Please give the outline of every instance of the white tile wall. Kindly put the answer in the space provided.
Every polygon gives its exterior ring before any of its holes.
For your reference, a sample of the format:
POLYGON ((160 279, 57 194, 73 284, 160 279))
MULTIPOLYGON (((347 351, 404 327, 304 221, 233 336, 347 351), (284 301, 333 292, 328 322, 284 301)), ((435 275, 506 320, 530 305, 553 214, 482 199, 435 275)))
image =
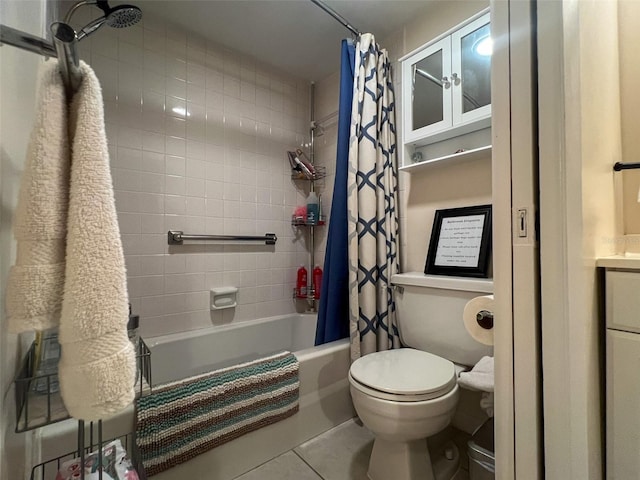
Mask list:
POLYGON ((104 28, 81 43, 81 56, 92 65, 101 82, 105 101, 105 115, 117 206, 128 271, 130 301, 135 312, 140 313, 142 335, 151 336, 204 327, 211 325, 293 312, 299 306, 291 299, 297 266, 308 263, 305 236, 290 226, 290 217, 296 204, 304 203, 304 193, 290 179, 286 151, 304 144, 308 137, 309 84, 198 37, 146 14, 141 25, 121 30, 104 28), (166 233, 169 229, 195 233, 252 235, 273 232, 279 237, 275 248, 257 244, 225 245, 214 243, 168 247, 166 233), (238 308, 213 315, 209 310, 209 288, 230 285, 239 287, 238 308))

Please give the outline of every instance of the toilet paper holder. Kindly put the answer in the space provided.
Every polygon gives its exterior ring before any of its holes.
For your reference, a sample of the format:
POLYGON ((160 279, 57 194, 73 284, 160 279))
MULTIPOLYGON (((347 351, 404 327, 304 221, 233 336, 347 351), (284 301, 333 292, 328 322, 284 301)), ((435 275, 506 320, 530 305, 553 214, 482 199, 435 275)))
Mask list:
POLYGON ((486 310, 480 310, 476 315, 476 320, 479 326, 484 329, 489 330, 493 328, 494 322, 494 317, 493 312, 486 310))

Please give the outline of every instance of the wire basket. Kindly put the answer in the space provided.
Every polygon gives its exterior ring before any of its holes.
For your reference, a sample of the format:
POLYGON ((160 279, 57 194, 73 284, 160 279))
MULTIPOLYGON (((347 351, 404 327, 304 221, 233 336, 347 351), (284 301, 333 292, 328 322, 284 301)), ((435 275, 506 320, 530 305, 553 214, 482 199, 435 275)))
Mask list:
MULTIPOLYGON (((20 433, 64 420, 70 418, 61 398, 58 387, 58 371, 44 374, 37 372, 36 345, 33 343, 23 361, 15 381, 16 419, 15 433, 20 433)), ((136 394, 141 396, 151 385, 151 352, 143 339, 139 337, 137 345, 136 359, 137 367, 136 394)))
MULTIPOLYGON (((46 461, 39 464, 33 467, 31 473, 30 480, 52 480, 56 479, 57 474, 64 462, 83 456, 83 463, 91 452, 99 450, 104 452, 104 446, 115 440, 119 440, 126 451, 131 462, 137 473, 140 480, 146 480, 146 476, 136 444, 134 432, 107 440, 103 442, 99 439, 94 438, 93 425, 90 426, 90 432, 89 444, 85 446, 83 452, 74 451, 46 461)), ((97 473, 91 474, 91 478, 99 478, 103 477, 99 468, 97 473)), ((80 472, 80 478, 84 478, 84 473, 80 472)), ((106 474, 103 478, 108 478, 106 474)))
POLYGON ((320 215, 318 221, 314 222, 308 221, 306 217, 299 217, 295 215, 292 215, 291 220, 291 224, 294 226, 320 226, 325 225, 326 221, 326 215, 320 215))
POLYGON ((315 172, 311 178, 307 177, 301 170, 292 169, 291 174, 291 178, 295 180, 317 181, 325 178, 327 174, 326 166, 318 165, 314 165, 315 172))

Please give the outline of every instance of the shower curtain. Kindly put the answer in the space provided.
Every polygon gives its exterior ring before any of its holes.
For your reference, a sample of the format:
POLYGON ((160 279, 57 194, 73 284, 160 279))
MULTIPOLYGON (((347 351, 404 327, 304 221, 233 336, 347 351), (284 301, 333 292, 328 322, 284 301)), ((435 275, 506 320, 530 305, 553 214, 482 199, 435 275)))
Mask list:
POLYGON ((347 208, 349 277, 349 319, 352 361, 371 352, 396 348, 400 346, 395 314, 395 307, 390 280, 392 274, 398 272, 398 224, 397 211, 398 199, 397 156, 394 94, 387 51, 376 45, 373 34, 362 34, 356 45, 349 153, 347 208))
POLYGON ((347 320, 349 314, 348 281, 349 283, 347 250, 348 246, 347 229, 347 177, 352 100, 353 96, 354 64, 355 49, 352 40, 342 40, 340 88, 336 169, 324 265, 324 271, 321 289, 323 293, 320 298, 315 343, 318 345, 349 336, 349 325, 347 320))

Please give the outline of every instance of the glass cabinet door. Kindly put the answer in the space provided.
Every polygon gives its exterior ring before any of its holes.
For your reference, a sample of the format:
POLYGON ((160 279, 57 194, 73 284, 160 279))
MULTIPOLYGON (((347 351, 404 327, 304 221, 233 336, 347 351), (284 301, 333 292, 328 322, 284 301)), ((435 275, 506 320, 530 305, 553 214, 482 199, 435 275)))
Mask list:
POLYGON ((450 38, 445 38, 422 51, 403 63, 403 93, 407 98, 411 99, 410 103, 405 102, 405 120, 406 138, 410 138, 414 135, 422 136, 451 126, 451 94, 450 53, 451 45, 450 38))
POLYGON ((475 120, 490 115, 491 93, 491 66, 492 42, 490 34, 489 15, 487 14, 454 33, 452 37, 452 68, 453 98, 453 124, 475 120))
POLYGON ((490 32, 490 14, 485 10, 449 32, 402 58, 402 101, 403 117, 402 128, 404 145, 413 147, 428 145, 490 127, 491 117, 491 64, 492 46, 490 32))

